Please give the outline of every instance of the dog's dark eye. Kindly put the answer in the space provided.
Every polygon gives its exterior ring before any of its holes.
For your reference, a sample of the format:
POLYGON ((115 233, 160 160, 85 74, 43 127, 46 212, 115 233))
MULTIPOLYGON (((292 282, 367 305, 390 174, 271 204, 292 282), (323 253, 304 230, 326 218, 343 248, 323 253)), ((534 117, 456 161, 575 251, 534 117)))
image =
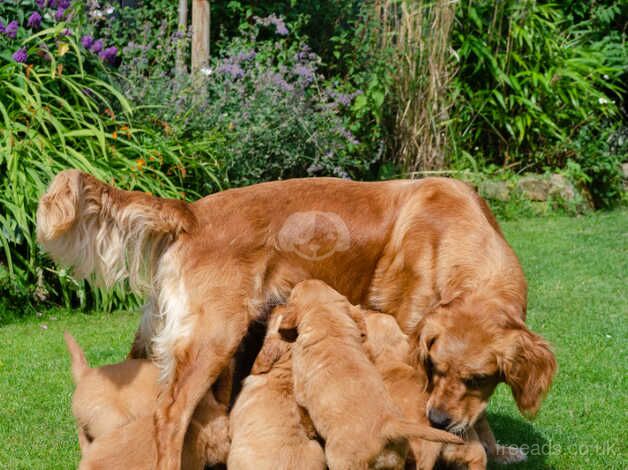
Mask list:
POLYGON ((465 385, 469 388, 479 388, 487 384, 487 383, 490 379, 490 377, 485 375, 478 375, 464 380, 465 385))

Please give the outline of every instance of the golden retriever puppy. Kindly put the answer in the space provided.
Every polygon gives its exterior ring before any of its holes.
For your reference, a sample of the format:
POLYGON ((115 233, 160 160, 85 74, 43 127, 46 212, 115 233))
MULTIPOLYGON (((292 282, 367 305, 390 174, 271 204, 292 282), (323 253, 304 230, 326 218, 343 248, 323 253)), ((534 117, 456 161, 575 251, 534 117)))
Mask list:
POLYGON ((308 434, 302 423, 302 412, 296 402, 293 391, 291 343, 282 340, 278 332, 282 315, 272 315, 264 344, 253 366, 250 376, 245 379, 243 387, 230 414, 230 427, 231 445, 227 465, 230 470, 284 470, 301 469, 325 470, 325 455, 319 443, 308 434))
POLYGON ((404 420, 385 387, 384 383, 363 349, 364 318, 362 310, 350 304, 346 298, 321 281, 309 280, 297 284, 290 295, 286 308, 281 310, 284 316, 283 328, 297 328, 298 335, 293 350, 293 370, 296 402, 306 408, 317 431, 325 439, 325 453, 329 469, 336 470, 377 468, 382 469, 399 469, 404 467, 410 437, 420 437, 441 442, 461 443, 461 439, 451 434, 404 420))
MULTIPOLYGON (((409 365, 410 355, 410 346, 408 338, 401 330, 394 317, 370 311, 366 317, 367 337, 365 348, 383 379, 385 385, 393 400, 401 411, 404 419, 425 425, 429 425, 425 407, 430 395, 426 392, 427 378, 422 368, 409 365)), ((470 470, 485 470, 487 461, 486 452, 472 429, 465 435, 467 442, 462 445, 442 444, 413 437, 409 440, 411 453, 417 470, 431 470, 439 457, 451 463, 463 465, 470 470)))
MULTIPOLYGON (((157 454, 143 443, 153 440, 154 425, 152 417, 156 404, 159 387, 158 381, 159 369, 149 360, 129 359, 121 363, 94 368, 90 368, 83 352, 73 337, 67 331, 64 336, 70 354, 72 375, 76 386, 72 402, 72 410, 77 422, 79 442, 84 459, 83 468, 132 468, 132 462, 149 468, 156 463, 157 454), (117 467, 114 462, 125 464, 117 467)), ((229 445, 227 407, 214 399, 214 393, 210 390, 198 404, 186 435, 182 460, 186 469, 202 469, 207 464, 212 465, 226 462, 229 445)))

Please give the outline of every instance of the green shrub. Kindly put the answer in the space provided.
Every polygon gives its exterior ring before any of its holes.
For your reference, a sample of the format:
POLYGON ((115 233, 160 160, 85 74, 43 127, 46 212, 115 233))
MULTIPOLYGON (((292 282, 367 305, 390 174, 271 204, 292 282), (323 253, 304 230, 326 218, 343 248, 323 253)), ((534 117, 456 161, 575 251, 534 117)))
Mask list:
POLYGON ((151 63, 144 53, 152 48, 152 44, 140 45, 126 52, 120 71, 126 78, 120 85, 145 120, 163 123, 179 141, 207 142, 204 146, 197 145, 196 159, 205 162, 208 154, 219 170, 219 181, 213 183, 228 186, 238 186, 273 179, 313 175, 359 176, 368 167, 368 163, 353 157, 360 146, 338 112, 350 106, 357 93, 342 93, 326 82, 318 70, 320 58, 303 43, 289 34, 288 26, 277 16, 252 19, 253 24, 244 26, 240 36, 222 42, 220 55, 212 60, 209 66, 196 76, 178 76, 168 60, 177 48, 176 41, 162 49, 163 58, 151 63))
POLYGON ((573 155, 571 164, 576 166, 581 175, 581 184, 588 186, 595 208, 610 208, 619 204, 624 196, 623 175, 621 168, 621 164, 628 154, 628 128, 600 129, 593 126, 586 126, 581 129, 571 145, 573 155))
POLYGON ((35 214, 37 201, 54 175, 64 168, 78 168, 125 189, 138 189, 162 196, 183 198, 184 181, 208 179, 212 176, 207 165, 201 164, 188 157, 182 146, 163 137, 161 133, 149 127, 135 127, 131 119, 131 108, 127 100, 109 83, 95 76, 106 76, 104 66, 90 54, 85 55, 77 37, 62 33, 66 25, 61 24, 19 41, 16 45, 27 50, 27 63, 0 62, 0 290, 3 296, 26 305, 47 300, 73 305, 95 305, 101 308, 110 308, 134 301, 121 290, 108 294, 73 280, 65 270, 53 267, 40 252, 35 239, 35 214), (46 48, 47 53, 42 59, 35 52, 46 48), (90 74, 85 71, 88 60, 90 69, 99 71, 90 74))
POLYGON ((563 167, 566 161, 570 139, 585 125, 599 126, 603 122, 617 116, 617 107, 610 95, 619 91, 618 82, 622 70, 608 61, 603 51, 588 45, 570 31, 563 15, 556 5, 533 0, 519 1, 510 0, 502 2, 462 2, 458 11, 458 26, 454 35, 454 46, 460 59, 460 67, 453 88, 453 131, 459 149, 481 157, 483 162, 522 168, 563 167))

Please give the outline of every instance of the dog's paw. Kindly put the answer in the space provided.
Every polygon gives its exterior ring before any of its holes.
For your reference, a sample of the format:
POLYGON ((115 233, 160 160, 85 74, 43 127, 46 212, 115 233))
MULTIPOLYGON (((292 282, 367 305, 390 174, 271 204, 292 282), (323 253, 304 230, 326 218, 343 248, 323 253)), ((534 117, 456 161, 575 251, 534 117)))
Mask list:
POLYGON ((527 460, 527 456, 525 452, 518 447, 514 446, 509 446, 497 445, 494 454, 489 456, 489 459, 494 462, 502 465, 523 462, 527 460))

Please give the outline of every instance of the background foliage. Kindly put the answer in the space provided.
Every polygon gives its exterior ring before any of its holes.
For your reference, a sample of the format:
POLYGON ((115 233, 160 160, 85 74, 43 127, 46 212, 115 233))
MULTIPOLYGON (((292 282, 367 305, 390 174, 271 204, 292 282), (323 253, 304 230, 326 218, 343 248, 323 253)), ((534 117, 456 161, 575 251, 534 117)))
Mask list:
POLYGON ((628 153, 626 94, 628 51, 626 40, 627 3, 609 0, 552 2, 538 0, 470 1, 351 0, 299 2, 294 0, 212 2, 211 64, 196 76, 175 73, 175 51, 189 47, 189 33, 177 33, 176 2, 161 0, 8 0, 0 5, 0 303, 21 305, 27 311, 48 303, 108 309, 135 303, 121 291, 107 294, 77 282, 45 259, 34 241, 34 214, 37 201, 52 176, 62 168, 78 167, 127 189, 138 189, 169 197, 193 199, 221 189, 278 178, 318 175, 371 179, 468 171, 508 180, 526 172, 559 172, 568 176, 600 208, 613 207, 626 198, 620 166, 628 153))

